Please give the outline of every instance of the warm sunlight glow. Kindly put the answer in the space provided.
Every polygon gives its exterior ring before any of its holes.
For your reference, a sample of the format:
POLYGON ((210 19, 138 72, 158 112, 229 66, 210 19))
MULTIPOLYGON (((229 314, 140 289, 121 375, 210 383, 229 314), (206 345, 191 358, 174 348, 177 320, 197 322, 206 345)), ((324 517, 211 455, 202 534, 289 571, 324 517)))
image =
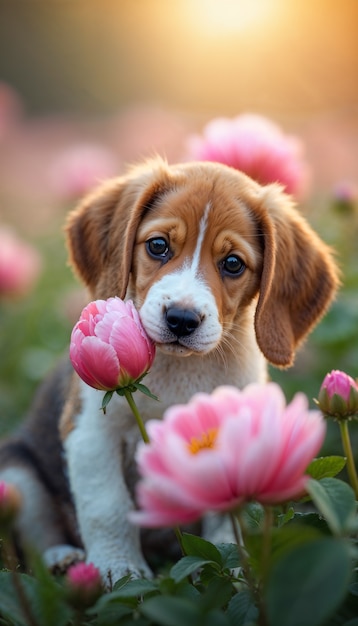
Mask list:
POLYGON ((272 18, 275 8, 276 3, 272 0, 192 0, 187 4, 191 15, 191 20, 197 22, 196 26, 200 25, 202 30, 212 34, 220 35, 231 34, 259 26, 263 25, 267 20, 272 18))

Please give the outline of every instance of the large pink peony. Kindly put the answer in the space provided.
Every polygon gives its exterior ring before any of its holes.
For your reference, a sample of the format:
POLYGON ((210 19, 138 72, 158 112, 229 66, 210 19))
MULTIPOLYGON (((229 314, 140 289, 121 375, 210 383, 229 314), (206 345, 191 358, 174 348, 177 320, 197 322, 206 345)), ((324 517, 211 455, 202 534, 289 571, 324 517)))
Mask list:
POLYGON ((211 395, 197 393, 187 405, 172 406, 166 413, 163 421, 151 420, 147 424, 150 441, 148 445, 140 444, 137 453, 137 460, 141 478, 137 487, 137 498, 140 510, 131 513, 132 521, 142 526, 157 527, 175 525, 197 520, 207 511, 224 511, 234 509, 244 502, 253 500, 263 503, 281 503, 299 496, 304 492, 307 478, 305 470, 322 445, 326 429, 324 420, 318 411, 309 411, 307 398, 302 394, 297 394, 291 403, 286 406, 285 399, 280 387, 273 382, 265 385, 251 384, 242 391, 226 386, 217 388, 211 395))
POLYGON ((187 158, 194 160, 213 161, 223 163, 243 172, 261 184, 267 184, 276 182, 281 183, 287 192, 298 197, 304 195, 308 182, 308 168, 303 158, 303 147, 301 141, 295 136, 286 135, 277 124, 262 116, 251 114, 242 114, 232 119, 224 118, 215 118, 206 125, 202 134, 189 137, 187 158))
POLYGON ((70 358, 74 368, 81 378, 90 386, 100 390, 108 391, 127 386, 141 378, 149 369, 153 362, 155 354, 155 346, 144 330, 137 311, 131 301, 124 302, 119 297, 114 297, 107 300, 98 300, 90 303, 83 310, 79 320, 72 331, 70 349, 70 358))

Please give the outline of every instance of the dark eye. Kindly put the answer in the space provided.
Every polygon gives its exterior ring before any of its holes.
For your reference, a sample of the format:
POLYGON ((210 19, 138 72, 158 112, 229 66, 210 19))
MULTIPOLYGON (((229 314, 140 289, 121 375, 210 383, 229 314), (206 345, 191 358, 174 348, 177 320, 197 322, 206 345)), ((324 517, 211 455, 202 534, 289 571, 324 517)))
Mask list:
POLYGON ((154 258, 166 259, 169 255, 169 247, 168 243, 164 237, 156 237, 149 239, 146 243, 146 247, 148 254, 154 258))
POLYGON ((222 261, 221 266, 222 273, 231 276, 236 277, 234 276, 239 276, 244 272, 246 268, 245 264, 240 257, 234 254, 231 254, 222 261))

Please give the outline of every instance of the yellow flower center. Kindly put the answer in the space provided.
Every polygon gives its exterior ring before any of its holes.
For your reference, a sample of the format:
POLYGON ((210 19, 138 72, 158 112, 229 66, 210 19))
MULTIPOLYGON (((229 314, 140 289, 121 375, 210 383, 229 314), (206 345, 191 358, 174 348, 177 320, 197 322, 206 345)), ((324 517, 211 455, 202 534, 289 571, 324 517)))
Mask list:
POLYGON ((214 448, 218 430, 219 429, 213 428, 205 432, 199 437, 193 437, 188 445, 189 450, 192 454, 196 454, 204 449, 210 449, 214 448))

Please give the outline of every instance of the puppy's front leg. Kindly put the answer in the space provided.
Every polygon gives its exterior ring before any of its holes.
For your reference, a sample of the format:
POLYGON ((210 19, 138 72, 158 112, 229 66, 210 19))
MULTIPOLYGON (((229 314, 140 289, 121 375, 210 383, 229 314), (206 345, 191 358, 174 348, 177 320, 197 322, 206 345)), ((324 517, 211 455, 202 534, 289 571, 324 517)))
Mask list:
POLYGON ((74 419, 74 427, 65 438, 64 447, 67 458, 70 483, 75 503, 80 532, 85 549, 87 562, 93 562, 100 570, 105 583, 114 582, 124 575, 130 573, 135 576, 150 575, 150 570, 141 553, 139 530, 130 524, 127 518, 128 513, 134 506, 126 485, 123 473, 122 444, 128 430, 132 425, 126 404, 121 397, 114 397, 105 415, 100 409, 101 394, 81 382, 81 410, 74 419))

